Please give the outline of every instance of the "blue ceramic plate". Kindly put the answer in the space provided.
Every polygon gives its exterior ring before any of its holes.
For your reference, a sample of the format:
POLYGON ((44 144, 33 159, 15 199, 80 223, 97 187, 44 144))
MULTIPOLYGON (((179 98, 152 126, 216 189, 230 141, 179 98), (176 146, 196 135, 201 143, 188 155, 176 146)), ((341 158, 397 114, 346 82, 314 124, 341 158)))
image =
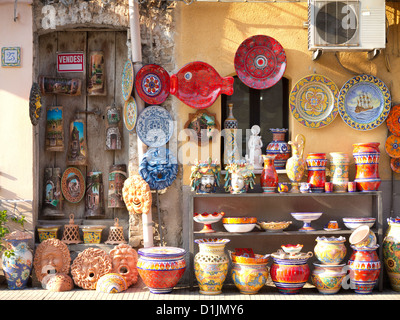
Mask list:
POLYGON ((347 125, 357 130, 365 131, 375 129, 385 121, 389 114, 391 107, 391 96, 388 88, 381 80, 371 75, 359 75, 352 78, 345 83, 341 89, 338 98, 338 104, 339 114, 347 125))

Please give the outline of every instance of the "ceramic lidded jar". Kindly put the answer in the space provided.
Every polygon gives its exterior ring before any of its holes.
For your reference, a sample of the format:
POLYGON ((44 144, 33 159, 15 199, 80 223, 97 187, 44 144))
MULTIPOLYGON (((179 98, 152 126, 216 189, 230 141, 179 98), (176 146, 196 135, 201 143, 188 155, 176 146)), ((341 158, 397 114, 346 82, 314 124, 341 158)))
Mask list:
POLYGON ((311 184, 311 192, 316 193, 320 193, 324 192, 326 179, 326 171, 327 159, 325 153, 308 153, 306 160, 308 171, 308 175, 307 182, 311 184))
POLYGON ((273 140, 267 145, 266 152, 267 155, 275 155, 275 160, 274 165, 276 169, 285 169, 286 163, 290 157, 291 153, 291 148, 289 144, 285 140, 285 135, 288 129, 284 128, 271 128, 270 130, 273 135, 273 140))
POLYGON ((370 143, 361 143, 353 144, 353 157, 355 161, 356 167, 356 173, 354 181, 356 182, 358 192, 359 191, 373 191, 378 190, 380 185, 381 181, 379 174, 379 166, 380 152, 379 147, 380 143, 376 142, 372 142, 370 143))
POLYGON ((316 237, 317 244, 314 248, 314 253, 316 257, 322 263, 326 265, 336 265, 340 264, 346 255, 347 251, 346 247, 343 243, 347 240, 342 236, 338 237, 316 237))
POLYGON ((347 154, 343 152, 333 152, 329 154, 331 157, 330 164, 330 179, 333 184, 333 192, 347 192, 347 186, 349 181, 348 177, 349 171, 349 159, 347 154))
POLYGON ((323 294, 334 294, 338 292, 342 286, 342 282, 348 272, 344 270, 345 264, 331 265, 327 265, 323 264, 313 263, 314 269, 311 274, 311 278, 312 282, 319 292, 323 294))
POLYGON ((264 161, 264 167, 261 174, 260 179, 261 186, 263 190, 263 193, 275 193, 278 185, 278 175, 276 169, 274 165, 275 157, 275 155, 263 155, 264 161))
POLYGON ((306 169, 306 163, 303 158, 303 154, 305 145, 306 138, 301 134, 297 134, 294 141, 289 141, 288 144, 291 145, 292 152, 292 156, 287 160, 285 168, 286 168, 287 175, 289 179, 292 183, 292 192, 299 192, 299 184, 301 181, 303 176, 306 169))
POLYGON ((383 258, 386 270, 388 274, 391 286, 394 291, 400 292, 400 218, 388 218, 388 223, 389 227, 384 238, 383 243, 383 258))

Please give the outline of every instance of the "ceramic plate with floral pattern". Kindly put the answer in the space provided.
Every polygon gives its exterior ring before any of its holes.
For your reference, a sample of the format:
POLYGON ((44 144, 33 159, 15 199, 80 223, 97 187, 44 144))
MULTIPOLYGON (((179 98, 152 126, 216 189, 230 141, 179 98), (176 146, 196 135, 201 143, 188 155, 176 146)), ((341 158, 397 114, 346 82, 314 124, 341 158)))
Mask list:
POLYGON ((132 131, 134 128, 136 123, 137 117, 137 107, 135 99, 131 96, 125 103, 123 111, 123 118, 125 126, 128 131, 132 131))
POLYGON ((127 60, 124 66, 124 67, 122 75, 122 94, 124 101, 128 101, 131 96, 133 88, 134 80, 134 72, 133 65, 131 60, 127 60))
POLYGON ((400 158, 391 158, 391 160, 390 165, 392 170, 397 173, 400 173, 400 158))
POLYGON ((391 107, 391 96, 388 88, 381 80, 374 76, 370 75, 358 75, 347 81, 340 90, 338 98, 338 105, 339 113, 345 123, 354 129, 364 131, 375 129, 385 121, 389 114, 391 107))
POLYGON ((392 107, 387 118, 386 123, 387 121, 387 126, 390 132, 395 135, 398 136, 400 136, 400 105, 396 105, 392 107))
POLYGON ((81 201, 85 193, 86 188, 85 184, 85 180, 83 175, 81 171, 77 168, 73 167, 68 167, 64 172, 61 181, 61 187, 64 198, 69 202, 74 203, 81 201))
POLYGON ((400 158, 400 137, 394 135, 390 135, 387 139, 385 145, 385 149, 388 155, 392 158, 400 158))
POLYGON ((139 96, 148 104, 157 105, 163 103, 169 95, 170 87, 170 77, 168 73, 165 69, 158 65, 153 64, 149 64, 142 67, 138 72, 135 79, 135 87, 139 96))
POLYGON ((293 117, 300 123, 306 127, 313 128, 321 128, 327 126, 335 119, 338 113, 336 102, 339 90, 334 82, 324 76, 316 74, 312 74, 304 77, 297 82, 292 89, 289 99, 289 104, 293 117))

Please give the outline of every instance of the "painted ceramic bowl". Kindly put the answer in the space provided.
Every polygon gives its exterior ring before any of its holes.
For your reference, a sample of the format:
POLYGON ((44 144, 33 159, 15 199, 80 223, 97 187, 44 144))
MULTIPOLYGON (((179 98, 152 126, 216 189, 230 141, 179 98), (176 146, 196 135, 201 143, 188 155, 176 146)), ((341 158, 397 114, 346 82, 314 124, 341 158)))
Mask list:
POLYGON ((376 245, 377 244, 377 240, 375 234, 370 229, 368 225, 361 225, 353 231, 349 238, 349 243, 354 246, 359 247, 371 247, 376 245))
POLYGON ((84 243, 89 244, 97 244, 101 242, 101 238, 102 230, 106 228, 106 226, 102 225, 87 225, 83 226, 79 226, 82 228, 83 233, 83 237, 84 243))
POLYGON ((285 245, 282 245, 281 247, 284 252, 290 255, 294 255, 299 253, 302 250, 303 246, 302 244, 292 245, 293 244, 289 244, 285 245))
POLYGON ((198 213, 194 213, 193 218, 195 222, 199 223, 203 223, 204 225, 203 229, 199 232, 203 233, 214 232, 216 231, 212 228, 211 224, 215 223, 221 220, 221 218, 226 214, 223 212, 219 212, 209 213, 205 212, 200 214, 198 213))
POLYGON ((291 223, 292 225, 292 221, 271 221, 263 222, 265 221, 260 221, 256 223, 259 226, 264 230, 265 230, 268 232, 279 232, 287 228, 291 223))
POLYGON ((254 257, 242 256, 236 255, 236 254, 232 252, 231 254, 231 258, 233 263, 246 264, 267 264, 269 260, 270 254, 262 255, 258 254, 254 254, 254 257))
POLYGON ((223 218, 222 221, 224 228, 229 232, 234 232, 243 233, 252 231, 256 225, 257 219, 256 217, 226 217, 228 218, 223 218))
POLYGON ((322 212, 298 212, 294 213, 291 213, 291 214, 296 220, 304 222, 303 227, 298 230, 300 231, 312 231, 316 230, 312 227, 311 226, 311 221, 317 220, 322 214, 322 212))
POLYGON ((342 219, 346 227, 350 229, 355 229, 363 225, 367 225, 368 227, 372 227, 374 224, 376 220, 376 218, 372 217, 347 217, 342 219))

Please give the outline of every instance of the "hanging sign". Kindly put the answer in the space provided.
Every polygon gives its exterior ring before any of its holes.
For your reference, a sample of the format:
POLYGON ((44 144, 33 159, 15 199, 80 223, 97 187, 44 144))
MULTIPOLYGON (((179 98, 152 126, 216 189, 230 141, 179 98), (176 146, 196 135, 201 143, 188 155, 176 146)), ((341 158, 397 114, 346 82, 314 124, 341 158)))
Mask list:
POLYGON ((74 53, 57 53, 57 72, 61 73, 64 72, 83 72, 84 70, 84 53, 82 52, 76 52, 74 53))

